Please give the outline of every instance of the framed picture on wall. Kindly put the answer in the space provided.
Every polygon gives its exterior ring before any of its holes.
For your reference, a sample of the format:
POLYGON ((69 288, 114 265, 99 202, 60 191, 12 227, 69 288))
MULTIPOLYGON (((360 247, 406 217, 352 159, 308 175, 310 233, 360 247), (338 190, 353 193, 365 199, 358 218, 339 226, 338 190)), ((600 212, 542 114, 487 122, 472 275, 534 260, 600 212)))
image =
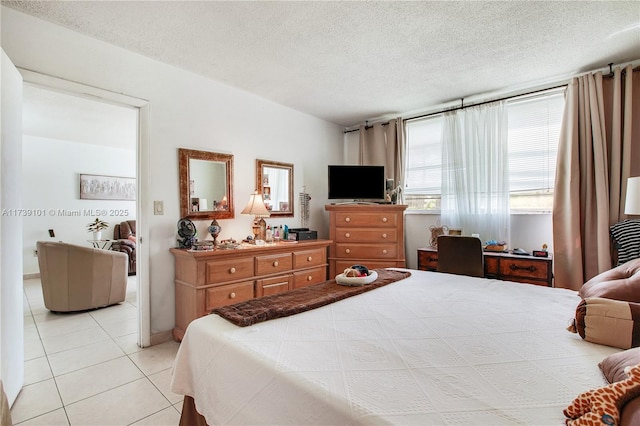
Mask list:
POLYGON ((136 178, 84 174, 80 174, 80 199, 99 200, 122 200, 131 201, 136 200, 136 178))

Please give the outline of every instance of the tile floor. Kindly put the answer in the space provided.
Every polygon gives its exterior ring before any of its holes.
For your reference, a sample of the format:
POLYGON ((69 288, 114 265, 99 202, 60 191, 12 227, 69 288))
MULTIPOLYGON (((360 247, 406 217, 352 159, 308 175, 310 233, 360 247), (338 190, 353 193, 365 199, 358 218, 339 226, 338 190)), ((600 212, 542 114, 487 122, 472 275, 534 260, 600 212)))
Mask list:
POLYGON ((136 306, 135 278, 130 276, 125 303, 88 312, 67 314, 53 314, 45 308, 39 279, 24 280, 25 366, 25 384, 11 410, 13 425, 70 425, 74 426, 103 425, 115 426, 122 425, 178 425, 183 396, 172 393, 169 388, 172 364, 178 349, 178 343, 172 341, 141 350, 136 343, 137 310, 136 306))

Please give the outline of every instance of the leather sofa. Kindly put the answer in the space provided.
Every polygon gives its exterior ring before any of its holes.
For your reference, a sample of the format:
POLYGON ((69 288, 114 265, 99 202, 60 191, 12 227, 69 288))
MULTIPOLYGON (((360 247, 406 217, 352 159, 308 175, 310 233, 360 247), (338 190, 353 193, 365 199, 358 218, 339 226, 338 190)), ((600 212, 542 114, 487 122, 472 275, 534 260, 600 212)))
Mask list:
POLYGON ((128 258, 128 275, 136 275, 136 220, 128 220, 114 226, 114 240, 111 247, 111 250, 118 251, 127 254, 128 258))
POLYGON ((66 312, 87 310, 112 305, 124 301, 126 296, 127 278, 127 256, 123 253, 108 250, 79 246, 62 242, 44 241, 38 241, 37 246, 38 260, 45 307, 54 312, 66 312))

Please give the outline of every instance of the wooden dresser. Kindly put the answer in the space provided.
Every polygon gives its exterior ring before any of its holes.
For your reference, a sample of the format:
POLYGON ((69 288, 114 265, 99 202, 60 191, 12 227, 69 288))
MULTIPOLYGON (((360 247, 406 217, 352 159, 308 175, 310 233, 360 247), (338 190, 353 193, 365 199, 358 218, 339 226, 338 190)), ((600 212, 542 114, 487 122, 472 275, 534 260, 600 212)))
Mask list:
POLYGON ((326 205, 325 209, 330 213, 330 238, 333 242, 330 247, 329 262, 329 277, 333 278, 347 268, 355 264, 362 264, 370 268, 395 267, 406 267, 406 262, 404 248, 404 211, 407 205, 377 204, 343 204, 341 205, 326 205))
MULTIPOLYGON (((484 252, 484 267, 485 277, 533 284, 552 287, 553 278, 552 267, 552 253, 547 257, 537 257, 497 252, 484 252)), ((418 248, 418 269, 422 270, 437 271, 438 257, 437 249, 429 248, 418 248)))
POLYGON ((332 241, 326 240, 311 240, 292 243, 281 243, 265 246, 249 246, 233 250, 193 251, 174 248, 170 249, 175 259, 175 309, 176 325, 172 334, 176 340, 181 340, 189 323, 195 319, 207 314, 214 308, 322 282, 327 280, 327 249, 332 241))

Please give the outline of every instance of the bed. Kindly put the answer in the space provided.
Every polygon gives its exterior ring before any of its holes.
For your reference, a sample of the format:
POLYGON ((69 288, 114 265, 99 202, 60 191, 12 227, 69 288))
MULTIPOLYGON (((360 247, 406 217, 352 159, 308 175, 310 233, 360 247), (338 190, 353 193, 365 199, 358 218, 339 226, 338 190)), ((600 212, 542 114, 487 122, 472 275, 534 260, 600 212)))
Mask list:
POLYGON ((409 270, 411 276, 365 293, 298 314, 241 328, 217 315, 209 315, 196 320, 189 325, 176 357, 172 380, 172 391, 187 396, 209 425, 225 424, 330 425, 362 424, 471 425, 564 425, 563 409, 582 391, 607 384, 598 367, 598 361, 621 350, 588 342, 565 330, 581 299, 575 291, 502 281, 415 270, 409 270))

